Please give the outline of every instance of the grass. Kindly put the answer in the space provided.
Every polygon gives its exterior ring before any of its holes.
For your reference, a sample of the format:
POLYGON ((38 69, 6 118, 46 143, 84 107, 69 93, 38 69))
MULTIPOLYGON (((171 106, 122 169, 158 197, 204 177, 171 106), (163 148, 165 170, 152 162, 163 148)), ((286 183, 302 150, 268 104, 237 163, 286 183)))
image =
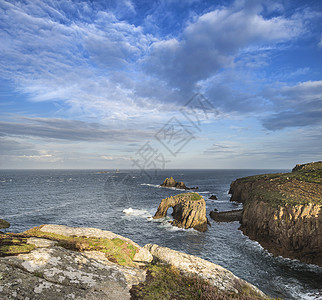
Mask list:
POLYGON ((233 293, 223 292, 209 283, 207 280, 203 279, 196 275, 184 275, 176 268, 174 266, 158 264, 151 264, 147 266, 147 280, 143 283, 132 287, 131 292, 130 290, 132 300, 144 299, 148 300, 171 299, 181 299, 194 300, 201 299, 199 300, 232 299, 248 300, 253 299, 264 299, 250 289, 243 289, 239 295, 233 293))
POLYGON ((190 199, 194 201, 196 201, 202 199, 202 196, 197 193, 193 192, 191 193, 187 193, 190 195, 190 199))
POLYGON ((282 173, 258 175, 237 179, 238 182, 243 183, 252 183, 250 195, 250 200, 257 199, 268 203, 272 206, 289 205, 293 206, 298 205, 303 205, 311 203, 319 205, 322 205, 322 162, 317 162, 304 165, 290 173, 282 173))
POLYGON ((11 255, 15 255, 29 252, 35 248, 35 246, 26 243, 28 237, 34 237, 50 239, 58 242, 57 245, 73 251, 99 251, 105 254, 107 259, 115 263, 128 266, 134 266, 133 259, 138 250, 135 246, 128 242, 118 238, 111 239, 80 237, 75 237, 77 236, 70 237, 53 233, 42 232, 40 226, 28 230, 21 234, 9 234, 1 235, 3 238, 0 244, 0 255, 4 256, 11 255))
POLYGON ((182 198, 182 199, 195 201, 203 199, 201 198, 203 197, 199 194, 195 192, 188 192, 190 193, 185 193, 179 194, 173 197, 176 198, 182 198))
POLYGON ((20 254, 24 253, 28 253, 33 250, 35 246, 31 244, 27 244, 27 238, 12 236, 5 234, 0 234, 0 257, 17 255, 20 254))

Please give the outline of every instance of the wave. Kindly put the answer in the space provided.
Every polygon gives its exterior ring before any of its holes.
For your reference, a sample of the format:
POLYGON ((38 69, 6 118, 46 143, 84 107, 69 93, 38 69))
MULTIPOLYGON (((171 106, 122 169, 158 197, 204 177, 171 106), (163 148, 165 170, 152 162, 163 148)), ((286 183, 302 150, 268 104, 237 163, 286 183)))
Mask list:
POLYGON ((201 192, 196 192, 199 194, 207 194, 211 192, 208 191, 205 191, 201 192))
POLYGON ((230 203, 230 201, 228 200, 225 201, 219 200, 206 199, 212 202, 213 203, 230 203))
POLYGON ((156 219, 151 218, 153 217, 148 218, 148 220, 156 223, 160 223, 160 227, 161 227, 167 231, 174 232, 178 232, 182 231, 186 232, 199 233, 198 231, 192 228, 187 229, 178 227, 176 226, 174 226, 169 222, 173 220, 173 218, 166 216, 167 217, 156 219))
POLYGON ((139 185, 145 186, 149 186, 158 188, 162 188, 161 187, 160 185, 153 184, 143 183, 139 185))
POLYGON ((159 188, 164 188, 174 190, 182 191, 186 191, 185 189, 181 189, 173 187, 165 187, 155 184, 154 184, 143 183, 139 185, 148 186, 159 188))
POLYGON ((130 207, 131 208, 127 208, 123 210, 123 213, 128 216, 132 216, 145 217, 151 217, 151 215, 147 212, 149 211, 138 209, 134 209, 130 207))

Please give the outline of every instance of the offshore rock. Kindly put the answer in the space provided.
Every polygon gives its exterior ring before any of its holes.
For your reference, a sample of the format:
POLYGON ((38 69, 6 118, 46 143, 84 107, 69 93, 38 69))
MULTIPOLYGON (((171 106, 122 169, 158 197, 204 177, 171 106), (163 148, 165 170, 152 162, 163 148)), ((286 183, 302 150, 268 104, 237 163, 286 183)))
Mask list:
POLYGON ((217 222, 226 222, 241 221, 242 219, 242 215, 243 211, 241 208, 240 210, 236 210, 220 212, 212 211, 210 213, 210 217, 217 222))
POLYGON ((294 166, 292 173, 273 174, 259 175, 238 179, 231 184, 230 191, 232 195, 231 200, 240 202, 244 204, 241 226, 242 231, 251 238, 257 241, 265 248, 276 256, 282 256, 300 260, 307 263, 311 263, 322 266, 322 162, 294 166))
POLYGON ((194 187, 190 188, 186 186, 183 182, 176 182, 173 177, 169 177, 171 178, 166 178, 162 184, 159 186, 164 187, 170 187, 180 189, 190 190, 191 189, 198 189, 198 187, 194 187))
POLYGON ((171 224, 178 227, 187 229, 189 228, 193 228, 199 231, 203 232, 207 230, 207 225, 208 221, 206 215, 206 205, 205 201, 199 194, 195 193, 186 193, 173 196, 169 197, 162 200, 153 218, 156 219, 165 217, 167 215, 167 211, 169 207, 173 207, 173 211, 172 215, 174 219, 171 224))
POLYGON ((211 200, 218 200, 217 196, 216 195, 212 195, 208 198, 211 200))
POLYGON ((225 292, 231 292, 238 295, 240 293, 244 290, 250 290, 252 295, 257 295, 253 299, 266 298, 265 294, 260 291, 259 289, 247 282, 237 277, 231 272, 220 266, 195 256, 187 254, 164 247, 153 244, 148 244, 144 247, 153 255, 155 261, 173 265, 182 272, 186 274, 190 274, 192 273, 197 275, 204 279, 208 280, 210 284, 225 292))
POLYGON ((2 219, 0 219, 0 229, 10 228, 8 227, 10 227, 10 223, 2 219))

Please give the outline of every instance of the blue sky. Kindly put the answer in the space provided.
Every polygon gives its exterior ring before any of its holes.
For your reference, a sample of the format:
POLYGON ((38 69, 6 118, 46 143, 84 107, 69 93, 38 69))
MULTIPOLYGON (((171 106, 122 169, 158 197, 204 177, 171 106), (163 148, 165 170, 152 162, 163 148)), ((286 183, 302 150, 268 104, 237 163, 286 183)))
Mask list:
POLYGON ((322 160, 322 1, 263 1, 133 0, 103 1, 39 0, 11 1, 0 0, 0 168, 164 168, 291 168, 297 163, 322 160))

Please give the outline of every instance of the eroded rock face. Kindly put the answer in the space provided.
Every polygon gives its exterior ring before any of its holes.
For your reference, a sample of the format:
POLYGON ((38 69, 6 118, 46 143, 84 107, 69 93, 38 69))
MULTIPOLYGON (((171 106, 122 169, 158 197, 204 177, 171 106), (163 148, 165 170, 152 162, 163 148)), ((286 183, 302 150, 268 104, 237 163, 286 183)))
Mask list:
POLYGON ((252 290, 254 294, 257 294, 259 298, 265 296, 258 288, 237 277, 232 273, 226 269, 220 266, 195 256, 190 255, 167 248, 152 244, 147 244, 145 247, 153 256, 156 261, 160 261, 174 266, 182 272, 187 274, 192 273, 196 274, 202 278, 208 280, 213 285, 223 291, 238 294, 243 290, 247 289, 252 290))
POLYGON ((171 207, 173 208, 173 218, 172 225, 182 228, 188 229, 189 228, 193 228, 199 231, 206 231, 207 227, 206 206, 205 201, 199 194, 193 193, 189 193, 185 194, 182 194, 166 198, 162 200, 153 218, 156 219, 161 218, 166 216, 168 208, 171 207), (197 195, 201 198, 198 200, 192 200, 193 195, 197 195))
POLYGON ((194 189, 198 189, 198 187, 191 187, 191 188, 186 186, 183 182, 176 182, 173 177, 169 177, 171 178, 166 178, 162 184, 159 186, 166 187, 171 187, 179 189, 183 189, 187 190, 194 189))
POLYGON ((322 267, 322 213, 321 206, 312 204, 292 206, 288 205, 284 207, 272 207, 263 202, 256 201, 254 202, 245 202, 241 228, 245 234, 251 238, 260 242, 262 246, 277 256, 281 256, 298 259, 304 262, 316 264, 322 267))

